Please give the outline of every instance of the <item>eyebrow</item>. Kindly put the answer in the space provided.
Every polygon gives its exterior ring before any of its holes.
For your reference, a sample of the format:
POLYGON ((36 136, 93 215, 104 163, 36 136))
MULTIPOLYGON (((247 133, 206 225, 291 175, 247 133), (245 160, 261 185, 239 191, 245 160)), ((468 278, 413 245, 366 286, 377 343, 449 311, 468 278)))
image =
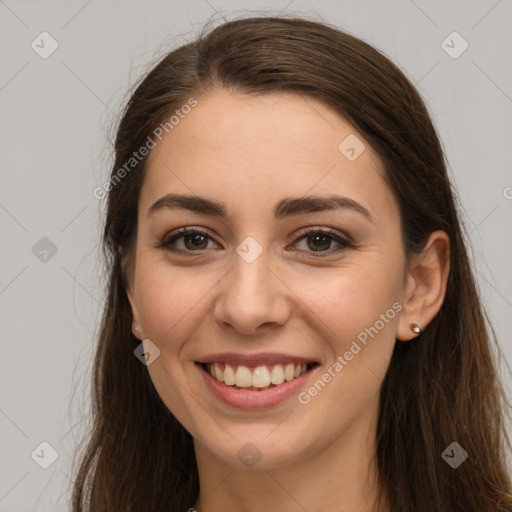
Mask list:
MULTIPOLYGON (((364 206, 349 198, 337 195, 331 195, 326 197, 316 196, 307 196, 299 198, 284 198, 276 204, 273 210, 274 217, 279 220, 290 216, 315 212, 334 210, 350 210, 359 213, 374 223, 374 218, 364 206)), ((182 209, 191 211, 199 214, 227 219, 227 209, 224 203, 198 196, 171 194, 167 194, 159 199, 151 205, 147 212, 147 217, 163 209, 182 209)))

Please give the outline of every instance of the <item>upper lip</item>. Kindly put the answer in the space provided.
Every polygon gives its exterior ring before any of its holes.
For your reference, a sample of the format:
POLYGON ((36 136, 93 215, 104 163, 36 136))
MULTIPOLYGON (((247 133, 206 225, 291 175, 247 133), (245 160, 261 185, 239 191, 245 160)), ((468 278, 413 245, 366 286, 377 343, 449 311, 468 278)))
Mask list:
POLYGON ((316 363, 317 361, 312 358, 307 358, 291 355, 279 353, 272 353, 268 352, 255 354, 226 352, 222 353, 208 354, 195 361, 202 364, 218 362, 219 363, 224 363, 247 366, 255 366, 271 364, 271 365, 292 363, 296 364, 303 363, 316 363))

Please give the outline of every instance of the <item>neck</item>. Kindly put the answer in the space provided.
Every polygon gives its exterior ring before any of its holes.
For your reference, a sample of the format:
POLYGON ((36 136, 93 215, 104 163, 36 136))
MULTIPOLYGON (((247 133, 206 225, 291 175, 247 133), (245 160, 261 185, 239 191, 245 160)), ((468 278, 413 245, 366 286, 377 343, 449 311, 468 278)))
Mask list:
POLYGON ((386 495, 380 508, 374 508, 374 502, 378 495, 377 470, 375 463, 375 442, 376 424, 374 420, 369 428, 362 428, 361 424, 355 424, 340 437, 324 445, 323 449, 294 460, 290 463, 267 469, 243 469, 230 466, 214 455, 203 445, 195 440, 195 447, 200 483, 200 494, 193 508, 198 512, 218 512, 226 510, 235 510, 239 512, 254 512, 264 510, 277 510, 284 512, 303 510, 310 512, 390 512, 386 495))

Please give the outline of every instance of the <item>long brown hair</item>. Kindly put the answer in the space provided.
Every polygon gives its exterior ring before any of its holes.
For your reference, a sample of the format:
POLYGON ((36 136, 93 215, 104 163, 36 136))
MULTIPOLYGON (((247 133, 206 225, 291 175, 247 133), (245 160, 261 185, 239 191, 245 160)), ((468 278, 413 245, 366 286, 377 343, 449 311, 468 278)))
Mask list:
POLYGON ((200 490, 192 438, 158 396, 147 370, 132 353, 139 342, 131 332, 132 316, 128 300, 121 251, 132 249, 136 239, 137 208, 147 157, 143 158, 120 180, 118 171, 152 135, 156 127, 191 98, 199 98, 218 87, 242 94, 265 94, 283 90, 300 93, 322 100, 353 124, 381 156, 388 181, 400 207, 405 252, 421 250, 432 230, 445 230, 451 241, 451 265, 445 300, 437 316, 414 342, 397 342, 381 391, 376 457, 382 488, 386 490, 393 512, 483 512, 512 511, 512 497, 506 457, 511 444, 505 429, 505 395, 492 345, 498 346, 478 297, 457 205, 447 174, 443 152, 426 107, 414 86, 392 62, 369 44, 326 23, 294 17, 264 16, 229 21, 214 29, 205 28, 197 39, 170 52, 137 83, 120 120, 115 141, 115 159, 108 191, 106 215, 102 242, 108 273, 108 291, 94 362, 92 394, 93 427, 81 456, 72 495, 73 512, 185 511, 194 504, 200 490), (443 451, 455 441, 469 454, 467 460, 455 470, 442 457, 443 451))

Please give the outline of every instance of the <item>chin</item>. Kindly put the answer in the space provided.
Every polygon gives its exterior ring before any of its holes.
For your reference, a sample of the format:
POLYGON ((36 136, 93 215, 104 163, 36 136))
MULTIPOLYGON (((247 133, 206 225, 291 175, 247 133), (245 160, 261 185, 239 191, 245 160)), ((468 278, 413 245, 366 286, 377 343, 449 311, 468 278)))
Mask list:
POLYGON ((204 436, 201 442, 202 447, 229 466, 241 469, 263 469, 267 470, 283 468, 288 466, 298 460, 316 452, 320 448, 316 446, 318 439, 307 439, 313 430, 308 429, 302 433, 293 422, 287 425, 254 424, 236 425, 227 425, 226 431, 219 427, 221 439, 215 439, 208 435, 204 436))

